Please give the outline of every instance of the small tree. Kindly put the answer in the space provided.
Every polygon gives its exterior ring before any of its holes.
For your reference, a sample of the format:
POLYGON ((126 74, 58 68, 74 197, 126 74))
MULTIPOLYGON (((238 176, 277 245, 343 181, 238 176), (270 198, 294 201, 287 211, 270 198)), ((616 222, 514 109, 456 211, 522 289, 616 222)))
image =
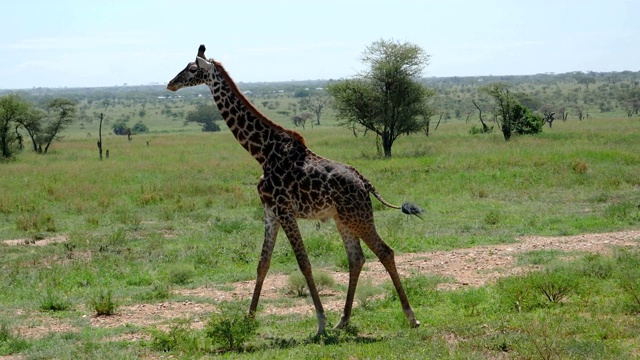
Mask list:
POLYGON ((19 96, 12 94, 0 97, 0 151, 3 158, 11 158, 13 151, 13 144, 17 139, 16 133, 13 130, 12 125, 16 123, 30 111, 30 104, 22 100, 19 96))
POLYGON ((63 98, 56 98, 49 102, 46 107, 49 115, 49 122, 43 126, 39 138, 38 152, 47 153, 48 149, 53 141, 62 139, 61 133, 72 123, 75 116, 76 108, 75 109, 76 104, 71 100, 63 98), (45 149, 41 149, 43 145, 45 149))
POLYGON ((197 105, 195 110, 187 113, 185 124, 192 122, 196 123, 202 126, 202 131, 206 131, 211 132, 216 131, 220 131, 219 125, 214 121, 223 120, 221 115, 219 111, 215 105, 208 105, 200 104, 202 105, 197 105))
POLYGON ((320 125, 320 120, 323 109, 329 104, 331 97, 329 93, 323 90, 317 90, 308 96, 304 97, 299 100, 301 109, 304 108, 308 109, 315 115, 316 119, 316 125, 320 125))
POLYGON ((149 131, 147 126, 141 121, 139 121, 133 126, 132 131, 133 133, 138 134, 142 133, 146 133, 149 131))
POLYGON ((18 118, 16 121, 24 130, 26 130, 32 142, 33 150, 34 152, 38 152, 38 138, 42 131, 43 122, 47 115, 45 111, 37 108, 31 107, 27 113, 22 117, 18 118))
POLYGON ((399 136, 424 131, 433 112, 426 101, 435 94, 417 81, 430 57, 417 45, 392 41, 379 40, 367 47, 363 54, 363 62, 370 65, 369 71, 352 79, 337 82, 329 85, 328 90, 334 97, 337 117, 342 120, 342 124, 355 132, 361 129, 374 132, 381 141, 385 157, 390 157, 393 143, 399 136))
POLYGON ((520 104, 510 92, 509 85, 502 83, 493 83, 480 88, 480 92, 484 93, 490 96, 494 102, 492 111, 496 122, 502 131, 504 139, 508 141, 511 137, 513 133, 520 134, 533 134, 541 132, 543 123, 541 116, 533 114, 530 110, 520 104))
POLYGON ((116 121, 115 121, 112 126, 112 130, 115 135, 128 135, 126 134, 131 132, 130 128, 127 125, 127 120, 125 119, 120 119, 116 121))

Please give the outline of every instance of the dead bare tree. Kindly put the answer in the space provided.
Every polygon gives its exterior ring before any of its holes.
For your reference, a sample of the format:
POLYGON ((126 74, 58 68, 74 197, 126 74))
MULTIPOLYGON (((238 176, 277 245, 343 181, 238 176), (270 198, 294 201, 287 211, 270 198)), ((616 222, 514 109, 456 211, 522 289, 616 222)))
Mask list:
POLYGON ((97 144, 99 151, 99 159, 102 160, 103 160, 102 138, 102 132, 101 134, 103 119, 103 113, 100 113, 99 133, 99 140, 98 138, 97 144))

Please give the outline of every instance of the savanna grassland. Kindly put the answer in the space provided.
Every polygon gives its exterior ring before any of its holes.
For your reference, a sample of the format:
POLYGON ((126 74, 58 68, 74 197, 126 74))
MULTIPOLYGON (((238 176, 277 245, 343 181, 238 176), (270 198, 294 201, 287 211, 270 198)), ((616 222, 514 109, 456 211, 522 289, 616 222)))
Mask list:
MULTIPOLYGON (((253 280, 263 237, 262 208, 255 188, 261 169, 227 132, 202 133, 149 106, 144 122, 153 130, 154 116, 159 124, 155 132, 132 137, 108 135, 103 139, 111 157, 99 162, 96 144, 97 122, 82 123, 45 156, 24 152, 13 161, 0 164, 0 354, 20 358, 195 358, 223 356, 233 358, 383 358, 516 359, 591 358, 630 359, 640 357, 640 252, 635 246, 611 249, 609 253, 567 252, 542 248, 517 255, 518 261, 538 271, 505 277, 479 287, 445 288, 456 279, 417 272, 404 277, 406 289, 422 326, 413 330, 407 325, 394 292, 388 283, 361 283, 351 328, 315 338, 316 322, 311 303, 303 313, 269 312, 270 308, 289 308, 301 298, 295 291, 296 260, 284 235, 279 235, 269 275, 289 275, 292 289, 261 300, 256 323, 247 322, 240 313, 248 308, 247 299, 234 295, 235 283, 253 280), (145 321, 126 317, 131 309, 174 308, 170 317, 159 311, 148 313, 145 321), (219 297, 192 295, 214 290, 219 297)), ((470 136, 470 124, 460 120, 445 121, 427 137, 422 133, 397 140, 391 160, 377 156, 373 136, 354 137, 349 130, 336 126, 329 113, 322 126, 300 130, 315 153, 355 166, 371 180, 381 194, 393 204, 411 200, 426 209, 424 219, 409 218, 374 201, 378 231, 398 254, 421 253, 518 242, 521 235, 559 236, 640 229, 640 122, 637 117, 613 116, 556 122, 537 136, 516 136, 506 143, 499 132, 470 136)), ((325 278, 337 272, 349 272, 344 249, 332 223, 299 222, 314 270, 325 278)), ((323 302, 345 295, 346 285, 326 278, 323 302)), ((114 119, 130 111, 133 118, 140 110, 106 106, 104 111, 114 119)), ((340 310, 328 310, 330 325, 338 322, 340 310)), ((377 261, 366 249, 368 265, 377 261)))

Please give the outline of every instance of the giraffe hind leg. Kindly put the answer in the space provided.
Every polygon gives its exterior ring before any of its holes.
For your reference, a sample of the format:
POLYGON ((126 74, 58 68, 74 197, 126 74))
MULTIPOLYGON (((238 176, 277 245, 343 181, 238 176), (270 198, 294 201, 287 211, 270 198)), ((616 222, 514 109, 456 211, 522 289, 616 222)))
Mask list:
POLYGON ((277 236, 279 224, 274 217, 265 213, 264 241, 257 269, 257 276, 253 294, 249 310, 249 316, 255 316, 260 295, 263 283, 269 269, 273 250, 277 236))
POLYGON ((396 267, 393 249, 386 244, 380 237, 373 226, 372 226, 367 235, 362 237, 362 238, 365 243, 374 253, 385 268, 390 276, 400 300, 404 314, 412 327, 417 327, 421 324, 415 317, 415 315, 411 307, 403 287, 396 267))

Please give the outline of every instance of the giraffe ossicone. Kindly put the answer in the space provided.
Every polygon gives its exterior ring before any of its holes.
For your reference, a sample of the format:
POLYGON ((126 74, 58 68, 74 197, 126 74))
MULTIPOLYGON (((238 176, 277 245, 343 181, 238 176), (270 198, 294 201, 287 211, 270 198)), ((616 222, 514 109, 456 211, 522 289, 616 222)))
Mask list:
POLYGON ((283 229, 293 249, 299 267, 306 280, 318 320, 318 334, 324 333, 327 321, 317 289, 312 276, 312 270, 297 223, 297 219, 311 219, 324 220, 332 218, 343 240, 349 263, 349 282, 343 314, 336 328, 342 328, 349 324, 358 279, 365 260, 360 241, 364 242, 378 258, 388 272, 398 294, 404 314, 412 327, 419 326, 402 285, 396 266, 393 251, 380 237, 375 227, 370 193, 385 205, 411 215, 420 215, 423 210, 411 203, 396 206, 386 201, 366 178, 351 166, 321 157, 308 149, 302 136, 271 121, 248 100, 231 78, 222 64, 212 59, 206 60, 204 45, 200 45, 195 61, 190 63, 168 83, 167 89, 172 91, 203 84, 209 87, 214 101, 227 125, 237 140, 259 163, 263 172, 257 187, 264 211, 264 240, 257 268, 257 276, 249 311, 250 315, 255 315, 263 283, 268 271, 278 231, 283 229))

